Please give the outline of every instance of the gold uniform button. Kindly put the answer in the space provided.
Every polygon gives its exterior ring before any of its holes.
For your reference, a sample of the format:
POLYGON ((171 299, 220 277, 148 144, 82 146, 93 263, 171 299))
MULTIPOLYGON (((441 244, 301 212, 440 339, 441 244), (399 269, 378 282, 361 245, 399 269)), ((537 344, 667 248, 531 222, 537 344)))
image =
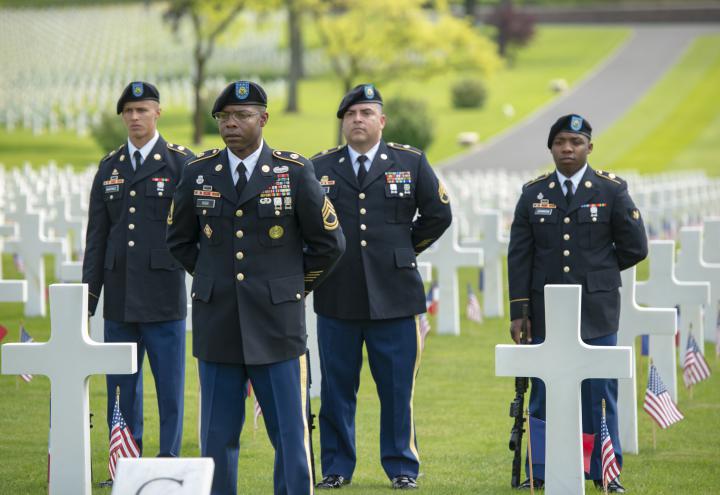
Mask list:
POLYGON ((133 240, 131 240, 128 242, 128 246, 130 247, 133 247, 135 244, 133 240))
POLYGON ((415 268, 416 267, 416 263, 414 262, 412 262, 411 265, 412 268, 415 268))
POLYGON ((564 266, 563 271, 566 273, 570 272, 570 267, 568 266, 564 266))
POLYGON ((244 213, 242 209, 238 209, 237 211, 236 209, 235 216, 238 217, 242 217, 244 213))
POLYGON ((238 238, 242 238, 244 234, 242 230, 238 230, 237 232, 236 230, 236 237, 238 238))
POLYGON ((244 258, 244 253, 242 251, 238 251, 236 254, 236 259, 241 260, 244 258))
POLYGON ((568 250, 564 250, 563 253, 564 256, 566 257, 570 255, 570 251, 568 250))
POLYGON ((191 298, 195 299, 194 298, 196 297, 196 293, 194 291, 191 295, 191 298))
POLYGON ((361 208, 360 210, 360 214, 363 215, 367 214, 366 213, 366 209, 365 208, 361 208))
POLYGON ((365 193, 360 192, 358 197, 362 200, 363 199, 365 199, 365 193))
POLYGON ((137 196, 135 195, 137 194, 135 190, 131 190, 129 194, 130 194, 131 197, 137 196))
POLYGON ((296 300, 301 300, 302 297, 300 293, 296 293, 296 300))
POLYGON ((131 214, 136 212, 136 208, 133 206, 132 205, 129 209, 129 211, 131 214))
POLYGON ((276 215, 274 216, 280 216, 280 214, 281 214, 279 210, 275 210, 274 214, 276 215))
POLYGON ((360 226, 361 230, 365 231, 367 228, 368 227, 364 224, 361 224, 360 226))
POLYGON ((203 208, 202 213, 205 217, 207 215, 207 211, 208 210, 204 209, 203 208))
POLYGON ((163 191, 158 191, 158 196, 161 197, 163 196, 163 191))
POLYGON ((135 225, 131 223, 131 224, 128 225, 129 230, 133 230, 135 229, 135 225))
POLYGON ((566 234, 563 235, 563 239, 566 241, 570 240, 570 235, 566 233, 566 234))
POLYGON ((540 218, 540 223, 544 223, 545 222, 545 218, 543 217, 540 218))
POLYGON ((361 240, 361 243, 360 243, 362 247, 366 247, 367 245, 367 241, 365 240, 361 240))
POLYGON ((571 220, 570 219, 569 217, 565 217, 564 220, 563 220, 565 224, 569 224, 571 220))
POLYGON ((597 217, 592 217, 592 222, 597 222, 597 217))
POLYGON ((243 281, 245 277, 243 273, 238 273, 236 277, 237 280, 239 281, 243 281))

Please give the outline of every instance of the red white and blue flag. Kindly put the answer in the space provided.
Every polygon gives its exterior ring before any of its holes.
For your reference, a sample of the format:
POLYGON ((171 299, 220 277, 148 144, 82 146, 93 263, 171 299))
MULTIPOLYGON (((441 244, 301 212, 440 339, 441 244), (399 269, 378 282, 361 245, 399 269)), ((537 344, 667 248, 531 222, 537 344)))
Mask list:
POLYGON ((427 312, 431 315, 437 315, 439 304, 439 287, 437 282, 433 282, 430 287, 427 294, 426 299, 426 306, 427 312))
POLYGON ((136 458, 140 457, 140 451, 121 413, 119 405, 119 398, 117 395, 113 412, 109 453, 109 467, 110 477, 114 480, 117 462, 119 458, 136 458))
POLYGON ((431 326, 426 312, 418 316, 419 320, 419 326, 421 341, 421 350, 425 349, 424 348, 426 338, 429 333, 431 329, 431 326))
POLYGON ((664 429, 671 425, 685 418, 672 400, 654 364, 651 364, 649 374, 647 387, 643 405, 643 409, 653 418, 660 427, 664 429))
POLYGON ((601 418, 601 461, 603 486, 606 490, 607 485, 619 477, 620 473, 620 468, 616 459, 610 435, 607 426, 605 414, 603 408, 603 414, 601 418))
POLYGON ((467 296, 466 315, 469 320, 479 323, 483 322, 482 312, 479 301, 472 288, 471 284, 467 283, 467 296))
MULTIPOLYGON (((21 325, 20 330, 20 343, 29 343, 34 341, 34 340, 25 329, 23 325, 21 325)), ((21 374, 20 376, 24 381, 29 382, 33 379, 33 375, 29 374, 21 374)))
POLYGON ((693 385, 708 378, 711 374, 710 369, 692 334, 689 333, 683 369, 683 375, 685 386, 689 388, 693 385))

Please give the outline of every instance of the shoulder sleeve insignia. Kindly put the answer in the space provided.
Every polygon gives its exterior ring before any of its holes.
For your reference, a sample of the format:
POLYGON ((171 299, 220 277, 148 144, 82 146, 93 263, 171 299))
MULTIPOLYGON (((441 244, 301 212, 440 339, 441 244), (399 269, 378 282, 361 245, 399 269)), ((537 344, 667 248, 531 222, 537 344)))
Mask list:
POLYGON ((622 184, 623 180, 617 176, 613 173, 608 172, 599 170, 595 172, 597 176, 610 181, 618 184, 622 184))
POLYGON ((301 166, 304 166, 304 163, 300 160, 307 160, 296 152, 275 150, 272 155, 280 159, 294 163, 301 166))
POLYGON ((407 144, 402 144, 391 142, 386 144, 393 149, 404 151, 408 151, 414 153, 418 155, 422 155, 423 154, 422 150, 419 149, 411 146, 407 144))
POLYGON ((526 187, 535 183, 543 180, 549 177, 551 174, 552 173, 548 172, 524 184, 524 187, 526 187))
POLYGON ((215 156, 219 153, 219 149, 212 149, 214 150, 210 150, 197 154, 195 160, 189 162, 188 165, 191 165, 201 161, 206 160, 215 156))
POLYGON ((449 196, 445 187, 442 181, 439 180, 439 188, 438 190, 440 202, 444 204, 448 204, 449 202, 449 196))
POLYGON ((181 145, 177 145, 172 143, 167 143, 167 148, 173 151, 181 154, 185 156, 187 155, 190 150, 189 150, 185 147, 181 145))
POLYGON ((325 229, 329 231, 334 230, 339 226, 339 222, 333 205, 327 196, 325 196, 322 211, 323 225, 325 229))

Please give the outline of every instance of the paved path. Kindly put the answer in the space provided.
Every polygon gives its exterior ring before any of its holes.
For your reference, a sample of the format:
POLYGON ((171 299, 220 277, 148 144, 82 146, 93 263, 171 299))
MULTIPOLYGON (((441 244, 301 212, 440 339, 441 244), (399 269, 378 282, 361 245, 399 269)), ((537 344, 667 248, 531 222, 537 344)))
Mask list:
POLYGON ((550 127, 557 117, 569 113, 580 113, 592 123, 594 136, 600 134, 622 116, 679 60, 695 37, 720 31, 720 24, 668 25, 643 25, 633 26, 632 36, 622 47, 591 74, 565 95, 543 107, 517 125, 492 138, 479 148, 446 160, 440 165, 450 170, 470 170, 480 168, 500 168, 518 170, 533 170, 544 167, 552 161, 546 146, 547 136, 550 127))

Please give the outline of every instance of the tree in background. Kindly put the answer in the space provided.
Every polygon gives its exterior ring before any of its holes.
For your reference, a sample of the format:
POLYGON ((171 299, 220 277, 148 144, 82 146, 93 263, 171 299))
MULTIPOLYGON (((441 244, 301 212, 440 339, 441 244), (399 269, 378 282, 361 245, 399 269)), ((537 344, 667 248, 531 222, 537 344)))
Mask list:
MULTIPOLYGON (((328 57, 332 69, 342 85, 343 95, 359 82, 372 82, 378 85, 402 77, 423 78, 453 70, 491 72, 497 68, 499 61, 492 42, 475 30, 469 22, 452 16, 445 1, 435 2, 434 10, 424 10, 425 0, 326 0, 315 5, 313 13, 318 35, 328 57)), ((341 129, 338 125, 337 144, 342 142, 341 129)))
POLYGON ((516 49, 520 47, 528 44, 535 34, 535 20, 533 16, 516 10, 513 5, 512 0, 503 0, 496 7, 486 20, 487 24, 491 25, 497 28, 496 39, 499 55, 513 63, 516 49))
POLYGON ((298 93, 298 84, 300 80, 304 75, 303 58, 303 54, 302 15, 302 8, 307 0, 284 0, 287 12, 288 41, 289 49, 288 86, 287 100, 285 111, 288 113, 296 113, 299 111, 298 93))
POLYGON ((218 37, 228 28, 245 6, 246 0, 238 0, 231 2, 191 0, 171 0, 168 4, 164 17, 171 24, 173 31, 177 33, 184 18, 190 18, 194 40, 193 60, 194 66, 193 82, 194 92, 193 127, 193 144, 200 144, 203 133, 203 112, 207 111, 203 104, 202 91, 207 75, 207 63, 213 52, 218 37))

